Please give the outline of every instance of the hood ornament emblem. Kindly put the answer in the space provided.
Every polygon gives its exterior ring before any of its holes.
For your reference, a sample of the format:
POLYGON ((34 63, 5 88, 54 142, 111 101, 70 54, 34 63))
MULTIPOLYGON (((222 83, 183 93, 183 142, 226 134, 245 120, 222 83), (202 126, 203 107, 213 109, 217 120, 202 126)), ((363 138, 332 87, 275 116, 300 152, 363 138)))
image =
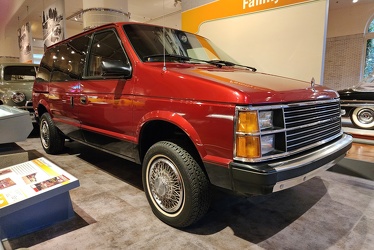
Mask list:
POLYGON ((316 85, 314 77, 312 77, 311 82, 311 90, 314 92, 316 92, 315 85, 316 85))

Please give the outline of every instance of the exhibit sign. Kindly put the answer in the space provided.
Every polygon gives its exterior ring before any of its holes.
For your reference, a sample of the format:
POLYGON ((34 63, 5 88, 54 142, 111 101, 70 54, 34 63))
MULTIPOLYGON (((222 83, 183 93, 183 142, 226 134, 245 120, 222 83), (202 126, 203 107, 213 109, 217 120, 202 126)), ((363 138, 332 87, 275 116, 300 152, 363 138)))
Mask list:
POLYGON ((64 17, 65 13, 65 4, 64 0, 58 0, 53 4, 48 7, 43 11, 42 16, 43 20, 42 21, 43 33, 44 47, 48 47, 65 39, 65 21, 64 17))
POLYGON ((13 204, 23 201, 60 187, 78 181, 75 177, 60 168, 45 158, 41 157, 30 161, 5 168, 0 169, 0 214, 2 213, 2 209, 13 204))
POLYGON ((182 29, 207 37, 215 44, 220 47, 232 57, 239 64, 246 65, 257 68, 261 72, 297 79, 309 82, 314 78, 317 84, 323 84, 324 56, 325 52, 326 30, 328 15, 328 0, 207 0, 197 0, 184 7, 182 15, 182 29))
POLYGON ((317 0, 218 0, 186 11, 182 12, 182 29, 193 33, 197 33, 202 23, 219 19, 258 12, 302 3, 315 1, 317 0))
POLYGON ((18 29, 18 40, 20 56, 19 60, 23 63, 32 63, 33 57, 32 44, 32 40, 31 25, 28 21, 26 24, 22 25, 22 27, 18 29))

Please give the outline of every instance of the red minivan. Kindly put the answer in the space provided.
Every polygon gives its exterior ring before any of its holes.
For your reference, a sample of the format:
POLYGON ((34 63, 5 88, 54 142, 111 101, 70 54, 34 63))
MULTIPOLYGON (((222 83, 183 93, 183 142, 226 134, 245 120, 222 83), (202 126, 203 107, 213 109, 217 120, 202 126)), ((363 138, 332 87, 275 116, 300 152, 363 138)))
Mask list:
POLYGON ((41 143, 47 153, 56 154, 63 150, 66 137, 141 164, 143 183, 146 196, 155 215, 164 222, 175 227, 186 227, 199 220, 209 210, 211 185, 246 195, 260 195, 280 191, 304 182, 332 166, 345 156, 351 145, 352 138, 341 130, 341 111, 338 94, 334 91, 308 82, 257 72, 255 68, 238 64, 229 56, 204 37, 174 29, 138 23, 115 23, 96 28, 70 38, 47 49, 40 65, 33 91, 33 105, 40 128, 41 143))

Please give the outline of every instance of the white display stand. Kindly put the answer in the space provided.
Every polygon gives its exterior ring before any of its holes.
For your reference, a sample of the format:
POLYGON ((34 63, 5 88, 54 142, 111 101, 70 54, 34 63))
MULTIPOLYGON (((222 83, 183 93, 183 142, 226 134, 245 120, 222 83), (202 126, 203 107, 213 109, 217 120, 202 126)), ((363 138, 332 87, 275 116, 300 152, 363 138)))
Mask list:
POLYGON ((41 229, 59 222, 72 218, 74 214, 70 198, 69 191, 74 188, 79 187, 79 182, 76 178, 60 168, 45 158, 41 157, 34 160, 29 161, 9 167, 0 169, 0 240, 15 238, 41 229))
POLYGON ((26 140, 29 135, 33 129, 32 121, 30 117, 30 113, 28 111, 22 110, 8 106, 4 105, 0 105, 0 144, 22 141, 26 140))

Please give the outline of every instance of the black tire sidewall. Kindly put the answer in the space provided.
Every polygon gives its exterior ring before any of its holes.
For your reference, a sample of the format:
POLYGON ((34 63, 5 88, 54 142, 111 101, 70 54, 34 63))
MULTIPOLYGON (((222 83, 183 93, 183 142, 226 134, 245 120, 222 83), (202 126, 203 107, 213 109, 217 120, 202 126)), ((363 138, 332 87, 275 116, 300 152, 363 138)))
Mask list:
POLYGON ((154 214, 162 221, 169 225, 176 227, 186 227, 198 221, 207 210, 210 203, 210 199, 201 199, 201 196, 208 196, 208 181, 205 175, 193 157, 188 152, 178 145, 171 142, 161 141, 152 146, 147 152, 143 162, 142 177, 144 190, 148 201, 154 214), (180 209, 176 212, 168 215, 165 211, 161 212, 162 209, 157 205, 149 191, 149 186, 147 182, 148 171, 151 164, 150 160, 157 155, 159 155, 168 159, 172 162, 178 170, 183 181, 184 191, 183 203, 180 209), (192 187, 197 185, 201 186, 198 191, 192 187), (209 204, 205 204, 207 201, 209 204))
POLYGON ((40 138, 42 146, 46 153, 51 154, 57 154, 62 152, 64 147, 64 138, 59 131, 55 125, 49 113, 45 113, 41 116, 40 123, 40 138), (48 147, 45 147, 42 141, 42 133, 41 129, 43 125, 44 121, 48 124, 49 136, 48 147))

